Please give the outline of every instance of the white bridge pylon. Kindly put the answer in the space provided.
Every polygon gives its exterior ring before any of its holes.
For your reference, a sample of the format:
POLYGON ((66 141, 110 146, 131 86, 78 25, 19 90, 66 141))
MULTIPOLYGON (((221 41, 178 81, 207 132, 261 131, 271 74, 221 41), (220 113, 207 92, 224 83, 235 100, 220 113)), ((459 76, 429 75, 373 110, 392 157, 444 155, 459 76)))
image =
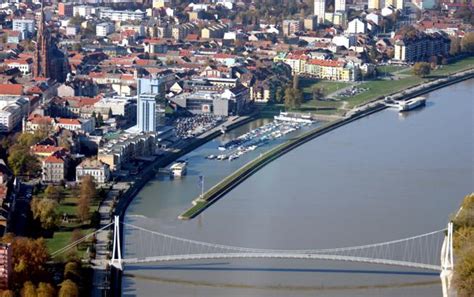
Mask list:
POLYGON ((452 270, 452 251, 447 262, 442 260, 440 256, 442 250, 452 250, 452 224, 447 228, 423 234, 402 239, 379 243, 350 247, 327 249, 290 250, 274 249, 260 249, 240 247, 202 242, 173 236, 125 223, 120 223, 117 216, 114 222, 114 238, 112 258, 109 264, 123 270, 123 264, 144 263, 174 261, 183 261, 213 259, 247 258, 290 259, 301 259, 345 261, 375 264, 380 264, 440 271, 448 268, 452 270), (122 257, 120 247, 120 224, 127 226, 125 249, 131 254, 125 258, 122 257), (447 267, 445 266, 448 261, 451 265, 447 267), (448 235, 444 234, 448 231, 448 235))

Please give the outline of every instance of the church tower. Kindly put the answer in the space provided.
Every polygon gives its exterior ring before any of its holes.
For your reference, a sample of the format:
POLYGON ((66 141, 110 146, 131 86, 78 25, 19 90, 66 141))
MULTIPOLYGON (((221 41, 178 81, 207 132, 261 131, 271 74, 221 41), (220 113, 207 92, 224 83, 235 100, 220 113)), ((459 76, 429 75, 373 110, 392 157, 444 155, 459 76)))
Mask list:
POLYGON ((50 36, 48 31, 45 27, 44 4, 43 0, 41 2, 41 10, 39 22, 38 26, 37 41, 35 47, 34 61, 33 70, 33 77, 39 77, 48 78, 50 74, 49 71, 49 58, 50 36))

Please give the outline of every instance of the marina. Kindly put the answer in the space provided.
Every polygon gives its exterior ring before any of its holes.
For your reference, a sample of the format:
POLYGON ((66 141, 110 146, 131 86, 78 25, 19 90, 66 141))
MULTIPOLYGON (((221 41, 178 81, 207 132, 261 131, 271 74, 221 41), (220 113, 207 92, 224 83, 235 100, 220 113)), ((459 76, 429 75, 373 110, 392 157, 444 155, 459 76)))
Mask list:
POLYGON ((283 113, 278 116, 275 116, 274 121, 252 130, 238 137, 218 146, 218 150, 222 153, 216 154, 211 154, 206 157, 206 159, 213 160, 217 160, 221 161, 226 160, 232 161, 242 156, 243 155, 284 136, 295 131, 299 130, 303 127, 312 125, 315 122, 308 117, 294 117, 287 114, 282 115, 283 113))

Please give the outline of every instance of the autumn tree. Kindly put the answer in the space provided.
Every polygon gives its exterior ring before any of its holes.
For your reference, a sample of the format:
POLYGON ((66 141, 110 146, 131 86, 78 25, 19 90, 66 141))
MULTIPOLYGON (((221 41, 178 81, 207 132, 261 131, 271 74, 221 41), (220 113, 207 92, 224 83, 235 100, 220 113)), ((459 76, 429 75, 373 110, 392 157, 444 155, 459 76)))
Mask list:
POLYGON ((39 220, 43 229, 50 230, 56 227, 58 223, 59 218, 59 214, 57 212, 58 203, 54 200, 45 198, 43 199, 35 197, 31 202, 31 210, 33 214, 33 218, 39 220))
POLYGON ((85 175, 81 180, 80 193, 80 197, 88 197, 92 200, 96 198, 97 196, 96 184, 94 181, 93 177, 89 175, 85 175))
POLYGON ((462 51, 466 53, 474 53, 474 32, 468 32, 470 33, 466 33, 464 37, 462 38, 461 45, 462 51))
POLYGON ((46 263, 49 259, 49 256, 45 242, 42 238, 38 239, 32 239, 20 237, 15 237, 11 234, 8 234, 2 238, 2 242, 12 244, 12 284, 13 288, 20 289, 26 281, 34 280, 35 281, 40 281, 44 279, 47 274, 45 269, 46 263))
POLYGON ((83 222, 87 221, 89 218, 89 216, 91 201, 97 197, 96 185, 94 181, 92 176, 87 175, 82 178, 81 182, 80 191, 80 196, 78 201, 77 210, 77 214, 80 220, 83 222))
POLYGON ((423 77, 424 77, 430 74, 431 70, 431 66, 430 63, 422 62, 418 62, 417 64, 416 62, 413 68, 413 73, 418 76, 423 77))
POLYGON ((13 291, 9 290, 5 290, 1 292, 0 296, 3 297, 15 297, 15 295, 13 291))
POLYGON ((302 92, 297 89, 291 88, 287 88, 285 91, 285 107, 288 109, 292 109, 299 108, 302 102, 302 92))
POLYGON ((55 297, 56 295, 56 289, 49 283, 40 282, 38 285, 37 290, 37 297, 55 297))
POLYGON ((63 200, 64 196, 64 192, 62 188, 57 186, 52 185, 48 185, 46 189, 45 190, 45 197, 48 199, 54 200, 58 202, 59 203, 63 200))
POLYGON ((28 281, 24 283, 22 288, 21 291, 21 297, 37 297, 37 289, 35 285, 30 281, 28 281))
POLYGON ((15 145, 10 148, 9 153, 8 160, 7 158, 8 163, 14 174, 18 176, 23 175, 34 175, 38 173, 41 169, 41 167, 38 158, 31 153, 28 148, 19 145, 15 145))
POLYGON ((80 262, 72 261, 67 263, 66 264, 64 270, 64 279, 67 279, 77 282, 81 281, 81 267, 79 263, 80 262))
POLYGON ((450 38, 451 39, 450 50, 450 55, 454 56, 459 54, 461 51, 461 39, 455 36, 450 38))
POLYGON ((77 284, 72 281, 68 279, 67 279, 60 284, 60 289, 58 295, 58 297, 78 297, 79 295, 79 290, 77 284))

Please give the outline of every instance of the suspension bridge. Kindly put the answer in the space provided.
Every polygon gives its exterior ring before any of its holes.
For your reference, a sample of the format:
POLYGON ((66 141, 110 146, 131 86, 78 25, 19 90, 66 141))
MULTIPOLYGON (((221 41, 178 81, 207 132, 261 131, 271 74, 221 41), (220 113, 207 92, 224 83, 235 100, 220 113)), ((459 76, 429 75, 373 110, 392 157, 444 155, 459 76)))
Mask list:
POLYGON ((296 250, 248 248, 204 242, 177 237, 119 221, 120 217, 116 216, 113 222, 67 246, 53 253, 51 256, 55 257, 69 250, 99 232, 104 232, 113 226, 113 247, 109 264, 119 269, 123 269, 127 264, 201 260, 245 258, 262 259, 294 259, 343 261, 374 264, 379 264, 438 271, 445 274, 453 270, 453 255, 452 240, 453 226, 451 222, 446 228, 415 236, 379 243, 349 247, 326 249, 308 249, 296 250), (127 241, 124 247, 129 251, 134 251, 131 255, 124 258, 121 251, 122 247, 120 235, 122 225, 127 227, 127 241))

